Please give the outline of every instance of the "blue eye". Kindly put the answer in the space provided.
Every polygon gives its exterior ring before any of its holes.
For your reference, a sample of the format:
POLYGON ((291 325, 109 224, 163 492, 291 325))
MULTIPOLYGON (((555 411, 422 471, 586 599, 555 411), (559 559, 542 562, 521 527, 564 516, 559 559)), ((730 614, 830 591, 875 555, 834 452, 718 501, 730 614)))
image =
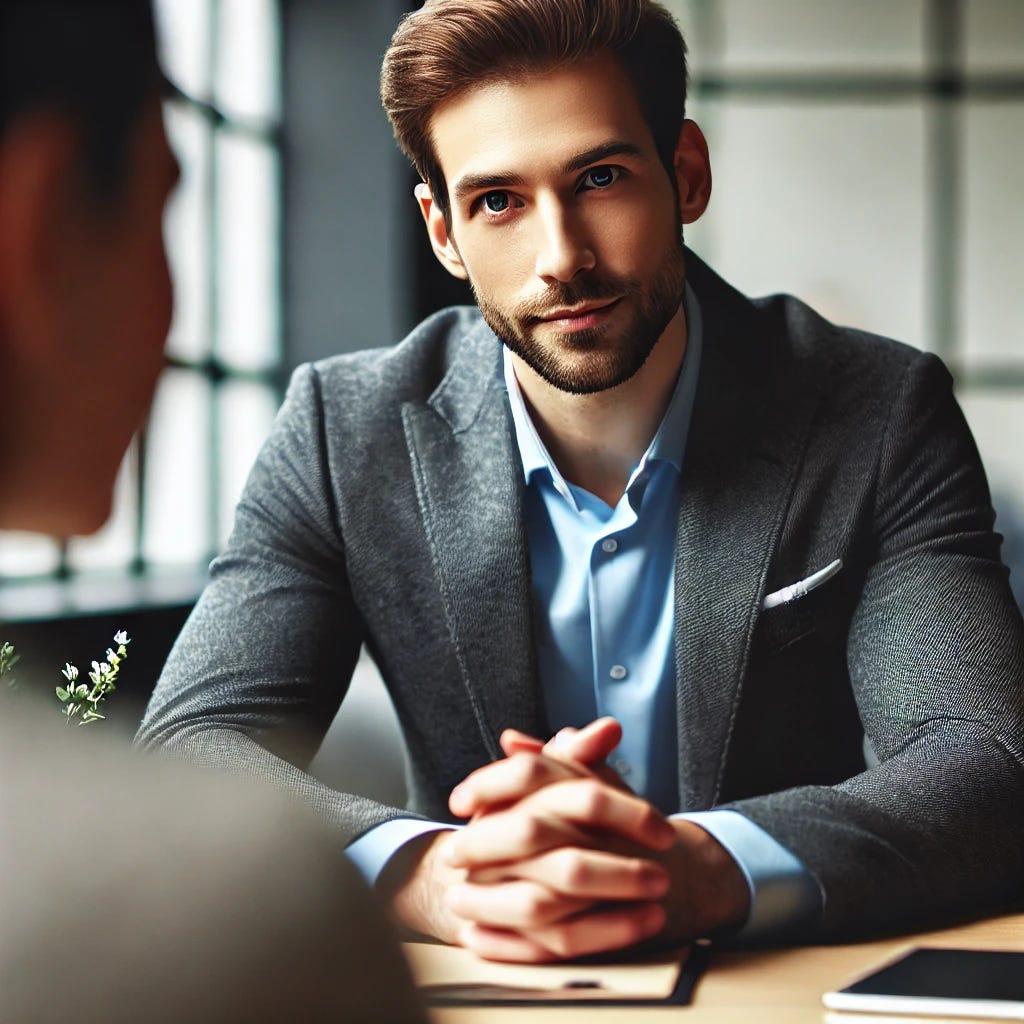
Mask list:
POLYGON ((606 188, 616 181, 621 173, 618 168, 610 166, 601 166, 591 169, 586 173, 582 184, 584 188, 588 188, 601 189, 606 188))
POLYGON ((509 208, 509 198, 507 192, 495 191, 484 194, 483 202, 489 212, 496 213, 501 213, 509 208))

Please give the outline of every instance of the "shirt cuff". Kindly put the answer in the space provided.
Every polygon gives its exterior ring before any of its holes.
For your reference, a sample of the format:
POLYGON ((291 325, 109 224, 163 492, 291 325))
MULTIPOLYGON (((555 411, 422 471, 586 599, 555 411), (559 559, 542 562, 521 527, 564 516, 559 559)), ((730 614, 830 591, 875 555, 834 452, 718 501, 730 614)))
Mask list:
POLYGON ((822 899, 819 886, 802 861, 761 828, 736 811, 722 809, 673 815, 671 816, 692 822, 705 830, 729 852, 745 876, 750 892, 750 910, 746 921, 735 935, 738 940, 755 941, 781 938, 797 926, 813 920, 822 912, 822 899))
POLYGON ((383 823, 375 827, 348 845, 345 852, 351 862, 355 866, 369 886, 373 887, 384 868, 399 849, 417 837, 436 831, 452 830, 455 826, 419 819, 398 818, 383 823))

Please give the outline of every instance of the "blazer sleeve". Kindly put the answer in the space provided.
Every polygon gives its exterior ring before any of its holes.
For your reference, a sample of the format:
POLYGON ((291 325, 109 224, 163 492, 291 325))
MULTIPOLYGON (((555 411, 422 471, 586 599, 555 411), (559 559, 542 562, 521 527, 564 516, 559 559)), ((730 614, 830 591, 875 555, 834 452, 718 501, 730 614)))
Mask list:
POLYGON ((306 799, 346 843, 386 820, 417 815, 327 787, 306 771, 349 686, 365 630, 349 586, 325 443, 320 377, 312 365, 296 370, 276 423, 253 468, 236 511, 234 527, 225 552, 212 563, 210 580, 175 644, 154 691, 135 742, 143 747, 174 750, 191 760, 262 776, 306 799))
POLYGON ((838 785, 800 787, 731 804, 800 857, 819 882, 824 896, 823 916, 811 936, 847 935, 917 925, 992 908, 1024 891, 1024 633, 1001 557, 987 485, 976 446, 952 393, 950 377, 937 358, 921 354, 906 368, 878 448, 869 562, 847 637, 847 669, 865 735, 879 763, 838 785))

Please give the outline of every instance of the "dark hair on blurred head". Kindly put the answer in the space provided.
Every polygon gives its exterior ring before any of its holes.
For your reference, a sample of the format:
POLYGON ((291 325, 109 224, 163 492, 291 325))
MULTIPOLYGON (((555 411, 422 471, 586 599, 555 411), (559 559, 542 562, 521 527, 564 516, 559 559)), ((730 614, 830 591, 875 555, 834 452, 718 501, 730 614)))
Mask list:
POLYGON ((83 175, 98 197, 110 198, 121 185, 128 145, 144 100, 158 89, 161 80, 157 64, 154 23, 151 0, 0 0, 0 141, 16 119, 35 110, 54 109, 68 114, 80 128, 83 175))
POLYGON ((655 0, 426 0, 420 9, 402 18, 384 58, 381 79, 381 97, 398 142, 431 190, 450 227, 447 188, 431 138, 430 120, 438 106, 477 85, 501 79, 514 79, 583 61, 607 51, 618 57, 632 82, 659 155, 671 178, 673 156, 684 120, 687 79, 686 46, 678 27, 668 10, 655 0))

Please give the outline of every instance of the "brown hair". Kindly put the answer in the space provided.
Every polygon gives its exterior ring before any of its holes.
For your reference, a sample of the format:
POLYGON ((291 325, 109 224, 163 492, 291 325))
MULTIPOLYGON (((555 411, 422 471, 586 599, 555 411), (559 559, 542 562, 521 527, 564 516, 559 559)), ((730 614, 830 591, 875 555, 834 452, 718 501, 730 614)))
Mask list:
POLYGON ((616 54, 634 85, 661 160, 671 175, 673 156, 685 114, 687 75, 685 42, 671 14, 655 0, 427 0, 420 9, 402 18, 385 55, 381 77, 381 98, 399 144, 430 188, 450 227, 447 187, 433 147, 429 120, 439 105, 472 87, 488 81, 515 78, 584 60, 606 50, 616 54))

